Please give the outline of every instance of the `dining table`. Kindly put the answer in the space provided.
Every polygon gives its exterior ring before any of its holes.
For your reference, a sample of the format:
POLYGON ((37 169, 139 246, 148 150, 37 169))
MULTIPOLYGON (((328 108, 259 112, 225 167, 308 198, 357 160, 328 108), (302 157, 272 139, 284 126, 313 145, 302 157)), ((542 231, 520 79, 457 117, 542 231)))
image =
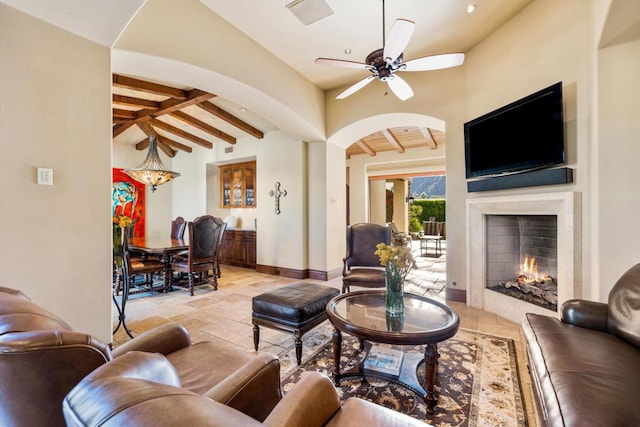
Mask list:
MULTIPOLYGON (((156 236, 135 236, 129 239, 129 250, 140 252, 148 256, 158 256, 168 267, 171 260, 171 256, 179 253, 188 251, 189 247, 188 243, 188 239, 175 239, 170 237, 156 236)), ((171 269, 167 268, 164 280, 164 287, 166 293, 169 290, 171 269)))

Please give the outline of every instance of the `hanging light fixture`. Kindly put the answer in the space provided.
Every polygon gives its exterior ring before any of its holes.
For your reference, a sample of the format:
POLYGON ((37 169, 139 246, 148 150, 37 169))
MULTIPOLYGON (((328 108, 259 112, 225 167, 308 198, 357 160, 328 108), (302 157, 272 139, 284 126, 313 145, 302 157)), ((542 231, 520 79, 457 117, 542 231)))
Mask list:
POLYGON ((156 138, 153 136, 149 136, 149 150, 146 159, 138 166, 136 168, 124 170, 124 172, 132 178, 146 185, 150 185, 152 192, 155 191, 157 186, 165 183, 181 175, 179 173, 167 170, 166 170, 158 154, 156 138))

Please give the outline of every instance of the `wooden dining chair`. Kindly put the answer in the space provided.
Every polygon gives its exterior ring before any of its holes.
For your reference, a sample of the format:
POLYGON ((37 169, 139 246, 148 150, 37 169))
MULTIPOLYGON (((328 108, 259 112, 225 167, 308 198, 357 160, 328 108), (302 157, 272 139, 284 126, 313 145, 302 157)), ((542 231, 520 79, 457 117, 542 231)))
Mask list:
MULTIPOLYGON (((130 228, 126 226, 123 230, 123 280, 128 281, 126 285, 127 290, 127 294, 132 294, 132 284, 142 285, 143 291, 150 290, 157 290, 153 285, 153 274, 161 274, 163 279, 168 272, 168 265, 156 258, 152 257, 143 258, 134 256, 129 248, 130 228), (139 275, 143 275, 144 279, 143 283, 136 283, 135 278, 139 275)), ((168 291, 164 285, 165 281, 163 280, 163 290, 168 291)))
MULTIPOLYGON (((173 282, 173 272, 179 272, 188 274, 188 288, 191 296, 194 296, 194 277, 200 275, 201 279, 199 284, 211 284, 217 290, 218 282, 217 284, 216 264, 218 252, 218 248, 221 238, 220 234, 224 232, 224 223, 221 219, 208 215, 197 217, 187 225, 189 240, 189 247, 187 257, 177 257, 172 260, 170 264, 170 281, 173 282), (211 281, 207 281, 209 271, 212 271, 211 281)), ((169 287, 173 286, 172 282, 169 287)))
POLYGON ((183 239, 187 224, 182 216, 177 216, 171 223, 171 239, 183 239))

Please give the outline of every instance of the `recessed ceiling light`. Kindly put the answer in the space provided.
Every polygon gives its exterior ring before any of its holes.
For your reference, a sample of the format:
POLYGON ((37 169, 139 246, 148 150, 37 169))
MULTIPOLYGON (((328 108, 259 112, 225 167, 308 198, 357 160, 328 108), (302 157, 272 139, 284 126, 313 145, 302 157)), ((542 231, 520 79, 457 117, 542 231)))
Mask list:
POLYGON ((345 54, 351 54, 352 52, 350 48, 345 48, 344 51, 345 54))
POLYGON ((465 9, 467 13, 471 14, 472 13, 477 9, 477 5, 475 4, 468 4, 465 9))
POLYGON ((247 112, 247 109, 245 107, 241 107, 240 110, 243 112, 247 112))

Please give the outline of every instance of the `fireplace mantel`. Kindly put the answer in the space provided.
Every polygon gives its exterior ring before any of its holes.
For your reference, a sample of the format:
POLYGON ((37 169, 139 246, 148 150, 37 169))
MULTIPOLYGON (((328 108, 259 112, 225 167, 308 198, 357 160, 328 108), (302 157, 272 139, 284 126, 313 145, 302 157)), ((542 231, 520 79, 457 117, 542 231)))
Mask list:
MULTIPOLYGON (((466 200, 467 220, 467 240, 466 247, 467 275, 467 305, 493 313, 517 323, 523 323, 527 311, 545 315, 553 315, 552 311, 501 294, 485 288, 486 272, 486 232, 485 215, 556 215, 558 227, 558 308, 565 300, 581 297, 581 194, 577 192, 546 193, 475 198, 470 198, 466 200)), ((555 312, 556 317, 560 316, 559 312, 555 312)))

